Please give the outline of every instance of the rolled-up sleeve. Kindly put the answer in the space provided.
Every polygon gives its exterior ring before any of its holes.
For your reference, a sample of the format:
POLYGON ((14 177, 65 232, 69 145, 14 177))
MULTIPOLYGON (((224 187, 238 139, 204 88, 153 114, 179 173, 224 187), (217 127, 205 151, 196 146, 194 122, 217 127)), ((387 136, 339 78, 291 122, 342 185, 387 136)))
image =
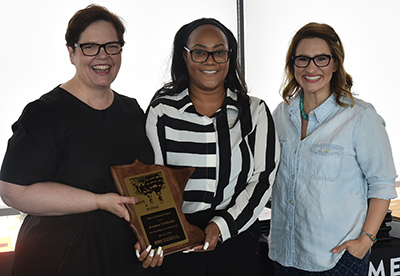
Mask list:
POLYGON ((385 128, 385 121, 378 115, 373 107, 369 105, 360 116, 357 124, 354 130, 354 141, 357 159, 368 184, 368 198, 392 199, 397 196, 395 184, 395 180, 397 176, 393 160, 392 152, 388 135, 385 128))

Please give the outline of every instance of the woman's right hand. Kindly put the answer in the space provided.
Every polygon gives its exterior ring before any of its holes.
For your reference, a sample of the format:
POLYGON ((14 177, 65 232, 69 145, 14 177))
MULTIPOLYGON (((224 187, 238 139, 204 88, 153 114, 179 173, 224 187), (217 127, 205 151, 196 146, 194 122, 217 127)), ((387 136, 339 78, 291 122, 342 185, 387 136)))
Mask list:
POLYGON ((142 263, 143 268, 148 268, 149 266, 153 268, 157 266, 161 266, 163 262, 164 257, 162 248, 160 246, 156 251, 150 247, 152 246, 150 244, 146 249, 142 251, 139 243, 138 241, 135 245, 136 253, 137 257, 142 263))
POLYGON ((88 212, 100 209, 110 212, 128 221, 130 220, 129 214, 124 204, 137 202, 137 199, 133 197, 121 196, 116 193, 96 194, 92 192, 67 185, 61 183, 51 182, 42 182, 29 185, 20 185, 3 181, 0 181, 0 194, 5 204, 16 209, 28 214, 39 216, 56 216, 80 213, 88 212))
POLYGON ((122 196, 115 193, 108 193, 104 194, 96 194, 96 204, 98 208, 109 212, 119 217, 123 218, 127 221, 129 222, 130 220, 130 216, 125 204, 133 204, 137 202, 137 198, 128 196, 122 196))

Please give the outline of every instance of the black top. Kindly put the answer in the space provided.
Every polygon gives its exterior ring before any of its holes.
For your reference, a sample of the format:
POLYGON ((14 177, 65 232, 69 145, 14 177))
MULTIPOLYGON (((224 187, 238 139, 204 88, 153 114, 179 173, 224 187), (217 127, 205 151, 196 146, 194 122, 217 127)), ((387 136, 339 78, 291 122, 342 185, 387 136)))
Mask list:
MULTIPOLYGON (((114 101, 110 107, 101 111, 92 108, 61 88, 57 87, 37 100, 27 105, 18 121, 13 126, 13 135, 10 139, 0 174, 1 180, 21 185, 28 185, 38 182, 54 181, 97 193, 117 192, 110 170, 111 166, 132 163, 136 158, 147 164, 153 164, 153 151, 145 135, 144 124, 144 114, 136 100, 114 93, 114 101)), ((135 271, 141 265, 137 259, 134 249, 136 238, 125 220, 105 211, 99 210, 87 213, 59 216, 27 216, 21 228, 15 251, 14 275, 140 275, 135 271)))

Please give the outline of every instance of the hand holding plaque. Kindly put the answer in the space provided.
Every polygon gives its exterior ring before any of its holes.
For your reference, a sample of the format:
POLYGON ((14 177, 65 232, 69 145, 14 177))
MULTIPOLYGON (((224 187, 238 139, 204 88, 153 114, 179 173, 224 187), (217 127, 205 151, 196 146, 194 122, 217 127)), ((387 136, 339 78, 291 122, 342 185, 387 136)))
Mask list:
POLYGON ((111 167, 112 174, 118 191, 121 195, 137 197, 138 202, 134 204, 127 204, 127 208, 130 214, 130 226, 136 235, 142 250, 150 244, 153 248, 162 247, 165 255, 184 250, 203 243, 205 236, 204 232, 196 226, 188 223, 181 209, 183 202, 183 192, 186 184, 189 178, 195 169, 194 168, 178 169, 171 169, 161 165, 146 165, 137 160, 132 164, 111 167))

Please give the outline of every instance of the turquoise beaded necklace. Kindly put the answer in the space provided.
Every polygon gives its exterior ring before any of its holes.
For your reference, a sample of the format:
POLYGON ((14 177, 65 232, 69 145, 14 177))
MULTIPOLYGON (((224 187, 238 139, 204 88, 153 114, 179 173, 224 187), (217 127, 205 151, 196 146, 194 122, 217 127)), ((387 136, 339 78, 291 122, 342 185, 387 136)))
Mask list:
POLYGON ((300 107, 301 115, 304 119, 308 121, 309 120, 309 116, 306 113, 304 109, 304 92, 301 96, 300 101, 300 107))

